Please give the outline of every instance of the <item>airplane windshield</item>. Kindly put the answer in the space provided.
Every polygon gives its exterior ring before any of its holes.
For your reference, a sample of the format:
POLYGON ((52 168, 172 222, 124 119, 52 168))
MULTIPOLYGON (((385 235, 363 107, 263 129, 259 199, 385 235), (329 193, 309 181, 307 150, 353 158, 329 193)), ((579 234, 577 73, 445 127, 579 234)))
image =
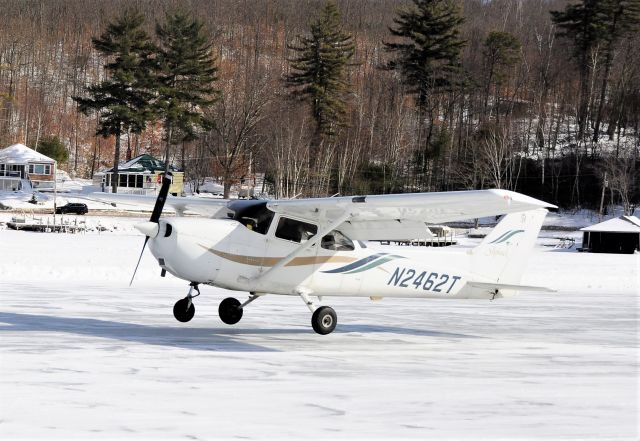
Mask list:
POLYGON ((229 205, 229 211, 227 216, 241 223, 251 230, 263 235, 267 233, 268 231, 275 213, 267 208, 267 201, 251 200, 240 200, 229 205))

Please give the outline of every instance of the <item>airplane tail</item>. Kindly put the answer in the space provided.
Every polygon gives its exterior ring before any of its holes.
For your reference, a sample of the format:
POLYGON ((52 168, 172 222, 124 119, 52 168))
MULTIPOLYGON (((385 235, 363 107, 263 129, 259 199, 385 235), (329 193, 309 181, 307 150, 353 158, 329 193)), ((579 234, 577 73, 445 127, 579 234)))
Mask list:
POLYGON ((478 281, 469 283, 476 291, 493 293, 496 298, 516 294, 518 290, 528 290, 551 291, 543 287, 521 286, 520 282, 544 219, 547 213, 546 208, 533 210, 506 215, 476 248, 471 251, 471 272, 477 277, 478 281))

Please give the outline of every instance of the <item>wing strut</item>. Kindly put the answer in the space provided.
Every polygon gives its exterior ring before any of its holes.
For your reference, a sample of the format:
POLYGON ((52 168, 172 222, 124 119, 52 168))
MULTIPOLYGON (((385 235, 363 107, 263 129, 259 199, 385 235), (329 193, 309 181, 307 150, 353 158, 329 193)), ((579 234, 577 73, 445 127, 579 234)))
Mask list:
POLYGON ((250 284, 256 284, 265 279, 285 266, 300 254, 314 245, 320 242, 322 238, 351 217, 353 213, 345 212, 342 215, 329 224, 310 239, 302 244, 292 252, 279 261, 265 272, 258 276, 251 279, 250 284))

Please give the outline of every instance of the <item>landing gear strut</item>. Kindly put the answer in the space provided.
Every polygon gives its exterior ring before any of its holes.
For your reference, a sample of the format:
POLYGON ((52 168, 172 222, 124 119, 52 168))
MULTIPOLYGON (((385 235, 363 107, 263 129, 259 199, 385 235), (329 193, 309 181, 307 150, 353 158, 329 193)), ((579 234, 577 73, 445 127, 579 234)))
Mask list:
POLYGON ((312 327, 316 333, 323 335, 331 333, 335 328, 337 324, 337 315, 333 308, 327 306, 315 307, 315 306, 306 293, 299 293, 300 296, 312 313, 312 317, 311 321, 312 327))
POLYGON ((176 302, 173 308, 173 313, 175 318, 179 321, 185 323, 190 321, 194 317, 195 311, 195 307, 192 301, 193 298, 199 296, 200 292, 197 283, 193 282, 190 285, 190 289, 188 295, 184 298, 176 302), (192 293, 194 289, 198 293, 194 296, 192 293))
POLYGON ((257 295, 252 292, 248 300, 241 304, 237 299, 230 297, 225 299, 220 303, 218 311, 221 319, 225 324, 231 325, 235 324, 239 322, 243 315, 243 308, 260 296, 257 295))

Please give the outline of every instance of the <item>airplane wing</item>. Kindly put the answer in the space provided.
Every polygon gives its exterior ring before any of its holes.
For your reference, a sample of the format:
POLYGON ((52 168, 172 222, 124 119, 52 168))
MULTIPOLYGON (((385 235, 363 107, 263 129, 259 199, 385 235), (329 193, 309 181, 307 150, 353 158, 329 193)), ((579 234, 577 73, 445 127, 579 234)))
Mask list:
MULTIPOLYGON (((222 199, 191 197, 180 197, 168 196, 165 206, 174 209, 178 215, 182 215, 186 211, 191 211, 206 216, 213 217, 221 210, 227 207, 229 200, 222 199)), ((156 196, 150 196, 126 194, 117 194, 109 193, 96 192, 83 196, 86 199, 125 206, 153 209, 156 200, 156 196)))
MULTIPOLYGON (((268 201, 267 207, 277 213, 301 218, 323 225, 329 224, 348 213, 347 219, 336 228, 352 239, 357 240, 407 240, 428 238, 432 236, 427 227, 428 224, 435 224, 524 211, 542 207, 556 207, 553 205, 513 191, 493 189, 489 190, 438 192, 298 199, 268 201)), ((212 218, 221 210, 227 209, 231 200, 191 197, 175 197, 169 196, 164 206, 173 208, 180 215, 187 211, 192 211, 212 218)), ((125 194, 91 193, 88 198, 104 202, 147 207, 151 209, 155 203, 155 197, 125 194)))
POLYGON ((462 191, 382 195, 270 201, 267 207, 275 212, 323 223, 329 220, 338 218, 347 212, 351 217, 337 228, 350 238, 358 240, 407 240, 430 237, 426 224, 435 224, 524 211, 542 207, 555 207, 554 205, 514 192, 506 190, 494 189, 490 190, 462 191))

